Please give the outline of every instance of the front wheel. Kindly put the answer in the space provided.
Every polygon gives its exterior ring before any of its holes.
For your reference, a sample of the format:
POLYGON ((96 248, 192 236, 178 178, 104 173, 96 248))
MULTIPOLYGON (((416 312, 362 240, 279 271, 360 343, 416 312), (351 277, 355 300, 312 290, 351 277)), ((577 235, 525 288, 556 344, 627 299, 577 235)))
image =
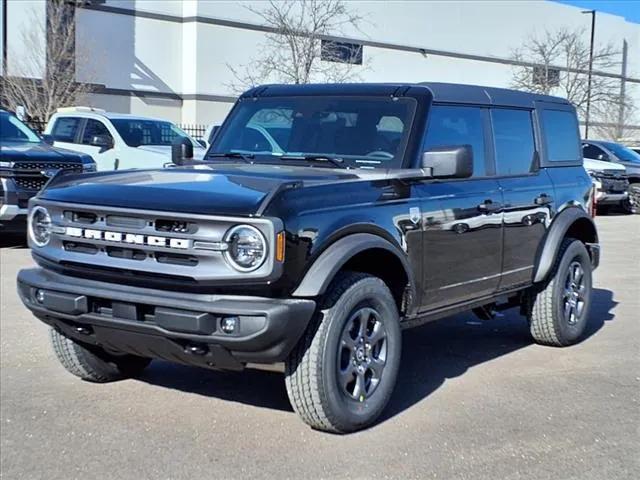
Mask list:
POLYGON ((540 287, 533 287, 532 296, 532 302, 528 318, 530 325, 530 332, 537 343, 554 346, 566 346, 576 343, 581 337, 586 327, 591 302, 592 286, 592 273, 591 260, 584 244, 578 240, 566 238, 561 245, 550 278, 546 284, 540 287))
POLYGON ((376 277, 360 273, 348 272, 341 275, 330 287, 313 322, 286 363, 286 383, 288 395, 294 409, 307 424, 316 429, 338 433, 346 433, 366 427, 374 422, 386 406, 394 388, 399 367, 401 350, 401 336, 398 311, 392 294, 383 281, 376 277))
POLYGON ((628 197, 624 204, 624 208, 627 213, 634 214, 640 214, 640 183, 634 183, 629 186, 628 193, 628 197))

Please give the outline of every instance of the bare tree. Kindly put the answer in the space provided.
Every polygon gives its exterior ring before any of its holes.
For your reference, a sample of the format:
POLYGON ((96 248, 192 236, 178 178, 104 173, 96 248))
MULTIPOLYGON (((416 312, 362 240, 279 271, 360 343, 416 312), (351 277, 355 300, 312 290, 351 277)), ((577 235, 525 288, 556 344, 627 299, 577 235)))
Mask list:
MULTIPOLYGON (((589 46, 586 33, 582 30, 571 31, 560 30, 556 31, 546 31, 540 36, 529 36, 525 45, 513 52, 512 59, 522 65, 514 67, 512 78, 512 86, 517 89, 544 94, 558 95, 566 98, 575 105, 580 115, 584 116, 586 108, 588 89, 589 46)), ((604 110, 607 106, 619 104, 620 84, 618 79, 595 74, 592 76, 591 95, 591 105, 594 110, 604 110)), ((593 71, 607 71, 620 65, 620 53, 609 44, 595 48, 593 58, 593 71)))
POLYGON ((289 0, 279 1, 269 0, 262 9, 246 7, 261 18, 264 25, 269 31, 266 42, 261 46, 261 53, 247 65, 236 68, 227 64, 237 82, 232 85, 235 91, 266 82, 275 82, 301 84, 316 82, 342 82, 359 79, 358 64, 362 64, 362 47, 329 40, 327 36, 341 35, 346 27, 358 28, 363 19, 356 13, 351 12, 343 0, 289 0))
POLYGON ((638 109, 632 100, 630 94, 623 97, 619 95, 615 101, 605 103, 593 113, 597 123, 593 124, 594 133, 597 137, 619 141, 624 141, 628 139, 640 139, 640 129, 638 117, 638 109))
MULTIPOLYGON (((75 45, 76 34, 74 9, 83 4, 82 0, 49 0, 46 9, 46 22, 35 22, 21 32, 21 40, 23 44, 23 54, 18 58, 12 58, 10 72, 6 72, 2 80, 2 97, 8 108, 13 110, 20 105, 24 106, 30 118, 45 122, 59 107, 73 105, 79 103, 89 91, 90 86, 75 80, 75 65, 78 60, 75 45)), ((32 17, 36 17, 35 10, 32 17)))

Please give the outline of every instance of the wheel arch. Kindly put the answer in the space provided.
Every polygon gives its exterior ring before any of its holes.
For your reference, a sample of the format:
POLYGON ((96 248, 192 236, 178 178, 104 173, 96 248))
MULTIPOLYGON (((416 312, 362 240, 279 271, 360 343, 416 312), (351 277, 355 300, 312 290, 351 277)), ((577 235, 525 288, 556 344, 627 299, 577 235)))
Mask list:
POLYGON ((292 295, 296 297, 314 297, 324 294, 331 282, 340 271, 348 270, 371 274, 380 278, 386 283, 394 296, 400 312, 406 312, 411 310, 415 296, 415 284, 413 272, 403 252, 385 238, 371 233, 354 233, 338 239, 323 251, 308 270, 292 295))
MULTIPOLYGON (((598 243, 598 236, 596 227, 592 218, 582 209, 578 207, 570 207, 558 214, 553 221, 546 236, 545 241, 538 259, 533 281, 536 283, 545 280, 550 272, 557 256, 561 245, 564 238, 570 237, 582 241, 585 245, 598 243)), ((590 255, 593 255, 591 249, 588 248, 590 255)))

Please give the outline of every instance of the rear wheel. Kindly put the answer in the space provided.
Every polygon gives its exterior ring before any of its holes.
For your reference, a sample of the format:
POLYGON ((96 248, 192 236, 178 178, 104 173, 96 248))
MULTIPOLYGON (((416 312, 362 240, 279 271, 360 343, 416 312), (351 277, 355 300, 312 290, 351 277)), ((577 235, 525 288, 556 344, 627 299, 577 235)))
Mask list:
POLYGON ((383 281, 376 277, 360 273, 348 272, 340 276, 332 285, 326 295, 314 321, 289 358, 286 365, 286 384, 289 397, 294 409, 307 424, 316 429, 339 433, 351 432, 366 427, 375 421, 387 404, 394 388, 400 360, 401 340, 398 311, 393 296, 383 281))
POLYGON ((74 375, 85 380, 98 383, 103 383, 139 375, 148 365, 151 360, 147 358, 130 355, 112 355, 97 347, 81 344, 69 338, 52 328, 49 333, 54 352, 59 361, 65 369, 74 375))
POLYGON ((532 336, 537 343, 554 346, 566 346, 576 343, 585 331, 591 302, 592 284, 592 274, 590 257, 583 243, 578 240, 567 238, 562 242, 550 279, 547 283, 532 292, 532 303, 528 317, 532 336))

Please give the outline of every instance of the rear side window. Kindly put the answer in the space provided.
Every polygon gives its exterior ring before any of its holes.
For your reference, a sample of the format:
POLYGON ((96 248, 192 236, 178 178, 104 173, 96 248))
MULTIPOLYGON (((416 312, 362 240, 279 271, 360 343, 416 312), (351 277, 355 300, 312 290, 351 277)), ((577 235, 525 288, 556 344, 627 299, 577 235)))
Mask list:
POLYGON ((497 176, 528 174, 536 169, 534 138, 531 112, 527 110, 501 109, 492 109, 491 115, 493 127, 497 176))
POLYGON ((74 143, 76 135, 80 121, 80 118, 74 117, 64 117, 57 119, 52 130, 52 135, 56 141, 74 143))
POLYGON ((582 156, 580 150, 579 129, 576 116, 573 112, 558 110, 542 110, 541 116, 545 138, 545 143, 548 160, 554 162, 569 162, 581 161, 582 156))
POLYGON ((441 106, 435 105, 430 109, 428 129, 423 149, 424 151, 441 146, 451 146, 468 144, 472 146, 473 152, 473 177, 486 176, 485 151, 482 110, 476 107, 448 106, 441 106))
POLYGON ((110 140, 112 137, 107 128, 102 122, 92 119, 88 119, 86 124, 84 130, 82 138, 82 143, 89 146, 92 142, 94 136, 103 136, 108 137, 110 140))

